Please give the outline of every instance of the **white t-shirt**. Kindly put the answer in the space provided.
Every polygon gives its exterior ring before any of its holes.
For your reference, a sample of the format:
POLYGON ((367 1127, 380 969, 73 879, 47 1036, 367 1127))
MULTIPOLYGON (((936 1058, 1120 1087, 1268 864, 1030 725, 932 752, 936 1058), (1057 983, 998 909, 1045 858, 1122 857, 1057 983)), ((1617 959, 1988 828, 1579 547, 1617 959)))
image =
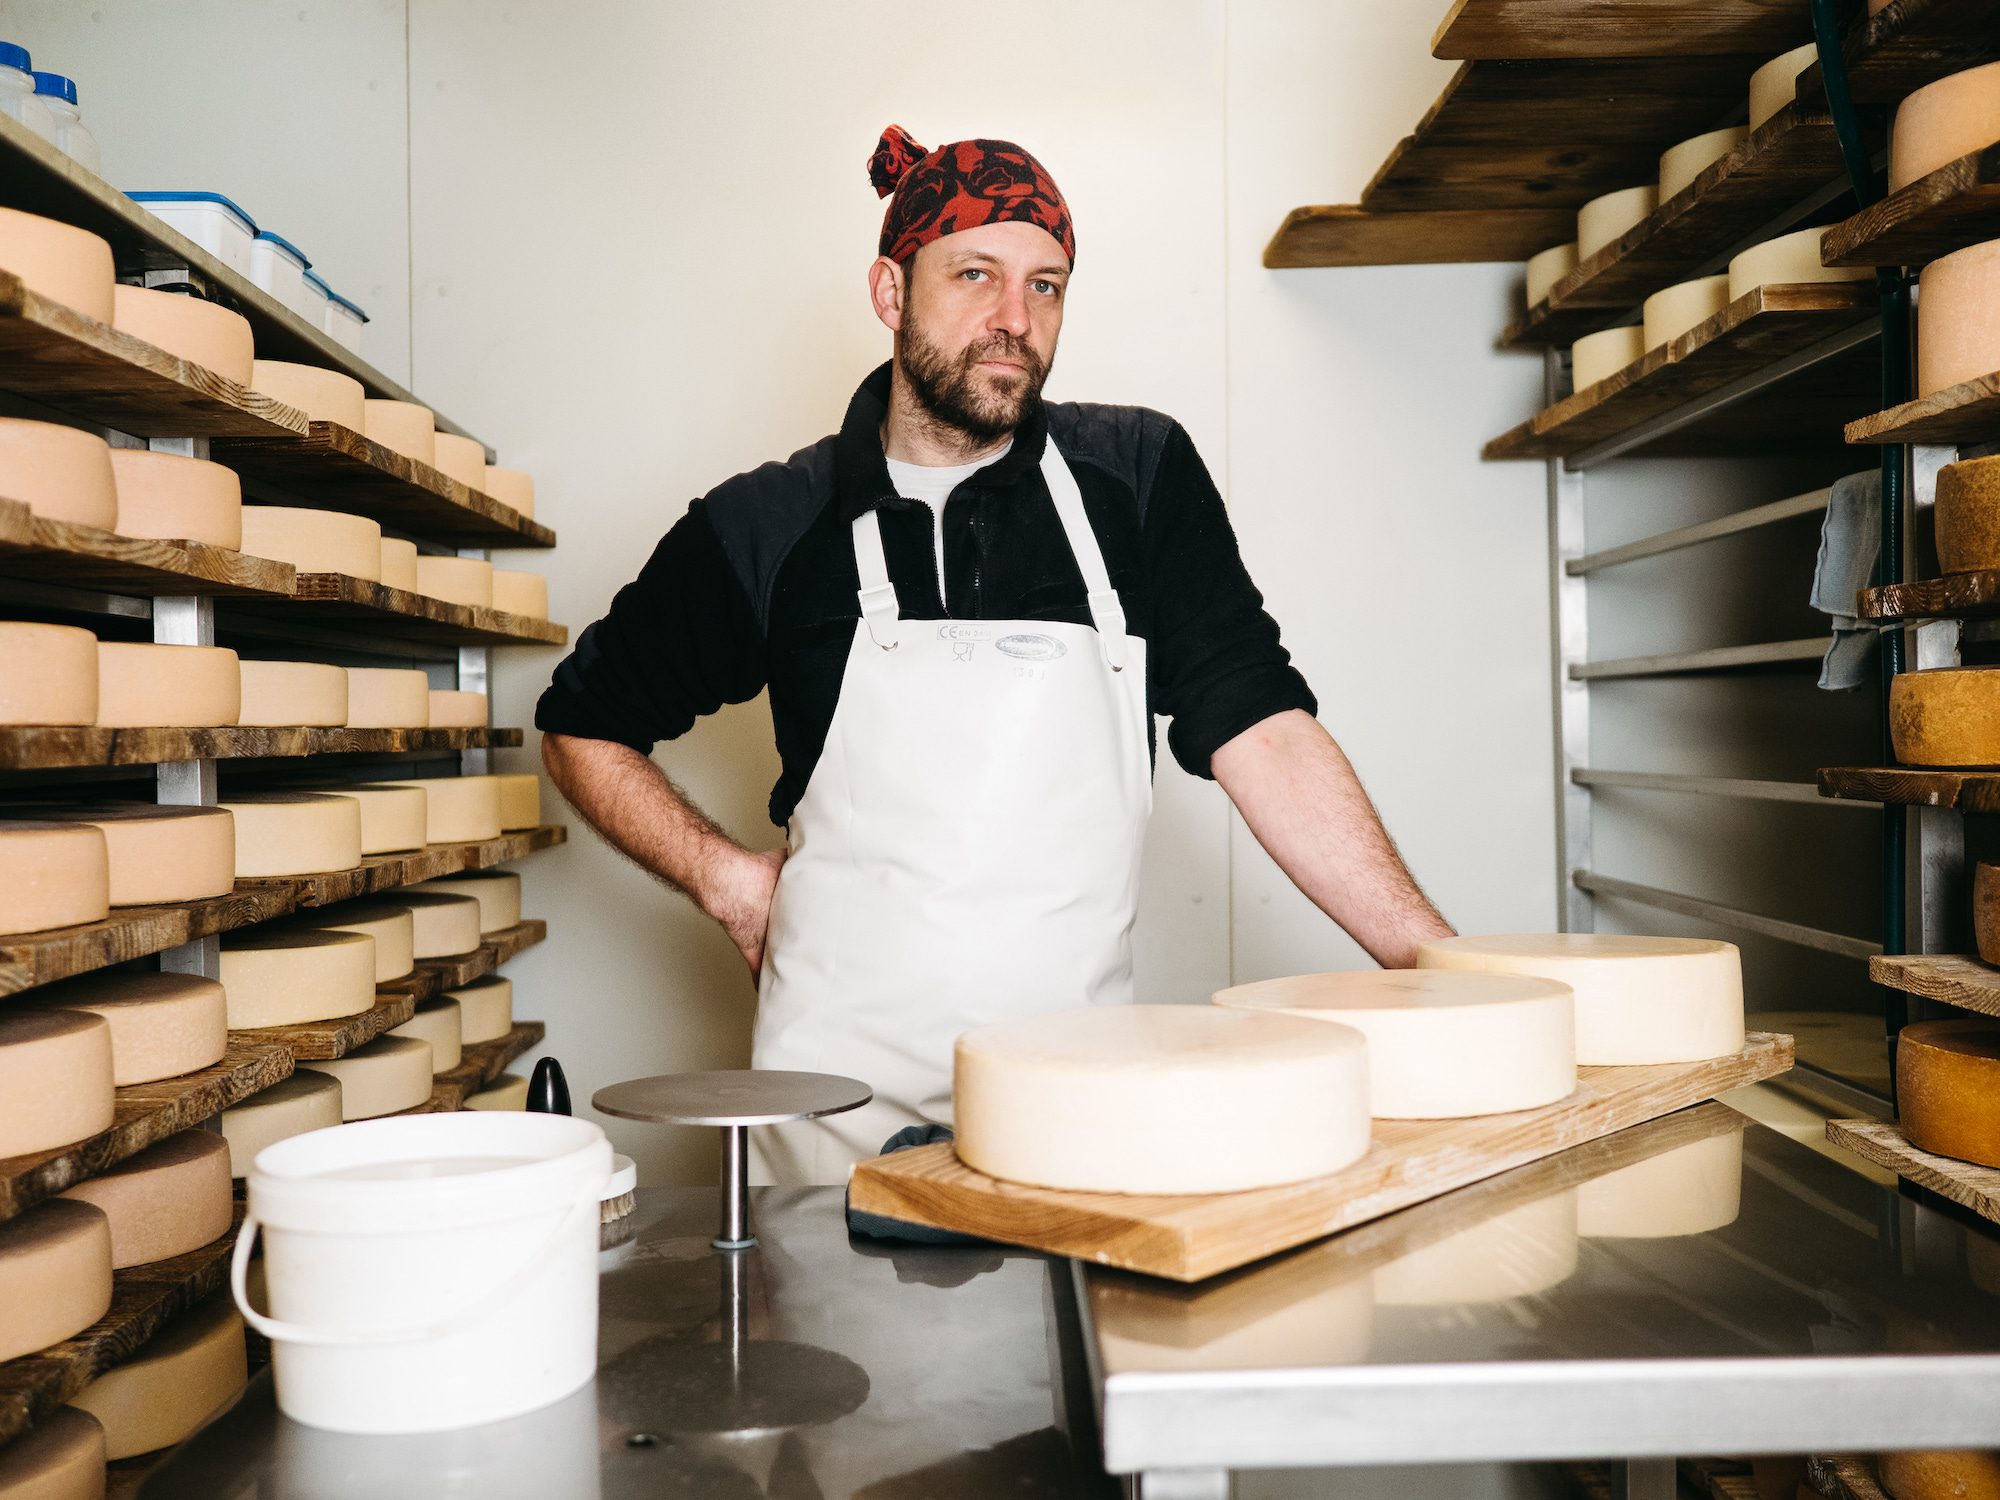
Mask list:
POLYGON ((897 495, 923 502, 935 512, 939 511, 954 488, 973 473, 1000 460, 1012 449, 1012 439, 995 453, 971 463, 949 466, 928 466, 890 459, 886 460, 889 477, 897 495))

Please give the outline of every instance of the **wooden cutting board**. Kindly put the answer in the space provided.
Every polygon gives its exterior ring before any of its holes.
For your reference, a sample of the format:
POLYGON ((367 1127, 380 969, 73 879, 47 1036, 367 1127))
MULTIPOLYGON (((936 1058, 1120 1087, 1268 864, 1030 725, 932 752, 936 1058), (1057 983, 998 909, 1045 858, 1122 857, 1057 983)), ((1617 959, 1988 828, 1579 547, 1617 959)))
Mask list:
POLYGON ((1738 1055, 1694 1063, 1580 1069, 1579 1089, 1567 1099, 1539 1110, 1438 1122, 1376 1120, 1371 1150, 1360 1162, 1328 1177, 1238 1193, 1179 1196, 1067 1192, 1002 1182, 965 1167, 949 1144, 912 1149, 858 1164, 850 1183, 850 1202, 855 1209, 1184 1282, 1197 1281, 1388 1214, 1504 1171, 1784 1072, 1793 1064, 1790 1036, 1752 1032, 1738 1055))

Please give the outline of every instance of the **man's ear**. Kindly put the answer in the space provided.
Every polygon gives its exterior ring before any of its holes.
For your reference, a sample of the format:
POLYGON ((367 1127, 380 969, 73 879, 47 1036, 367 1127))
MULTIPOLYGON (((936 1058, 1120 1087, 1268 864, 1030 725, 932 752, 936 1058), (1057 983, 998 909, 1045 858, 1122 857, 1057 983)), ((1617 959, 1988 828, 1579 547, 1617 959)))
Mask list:
POLYGON ((876 316, 890 331, 900 331, 907 295, 902 269, 887 257, 878 257, 871 265, 868 272, 871 302, 876 316))

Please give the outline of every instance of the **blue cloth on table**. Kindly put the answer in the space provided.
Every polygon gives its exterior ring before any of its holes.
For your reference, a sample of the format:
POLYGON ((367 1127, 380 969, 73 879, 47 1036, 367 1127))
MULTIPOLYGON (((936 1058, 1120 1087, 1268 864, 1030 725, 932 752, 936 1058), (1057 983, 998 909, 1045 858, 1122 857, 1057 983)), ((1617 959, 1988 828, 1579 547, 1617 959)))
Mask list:
MULTIPOLYGON (((846 1222, 850 1234, 871 1238, 938 1246, 989 1246, 991 1241, 857 1210, 851 1206, 851 1186, 846 1211, 846 1222)), ((906 1126, 886 1141, 879 1155, 885 1156, 907 1149, 952 1141, 955 1137, 951 1127, 934 1124, 906 1126)))

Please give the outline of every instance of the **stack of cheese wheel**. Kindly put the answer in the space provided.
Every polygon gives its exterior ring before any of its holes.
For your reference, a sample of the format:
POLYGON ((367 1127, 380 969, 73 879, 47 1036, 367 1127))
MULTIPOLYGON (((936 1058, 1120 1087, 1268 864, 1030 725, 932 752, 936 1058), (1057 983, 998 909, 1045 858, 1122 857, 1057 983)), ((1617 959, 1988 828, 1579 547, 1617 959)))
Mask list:
POLYGON ((396 892, 387 902, 409 912, 413 921, 413 953, 417 959, 446 958, 470 953, 479 947, 481 910, 479 902, 470 896, 425 890, 405 889, 396 892))
POLYGON ((0 883, 0 936, 30 933, 102 921, 109 913, 109 864, 106 840, 101 830, 89 824, 31 821, 0 821, 0 866, 8 877, 0 883))
POLYGON ((359 1014, 374 1005, 376 961, 373 938, 360 933, 262 925, 227 933, 222 941, 220 977, 226 993, 229 1027, 234 1030, 287 1026, 359 1014))
POLYGON ((1642 306, 1643 341, 1647 349, 1661 347, 1720 313, 1729 303, 1729 278, 1725 275, 1714 275, 1670 286, 1646 298, 1642 306))
POLYGON ((1580 260, 1587 260, 1616 241, 1652 213, 1658 206, 1657 188, 1650 183, 1601 195, 1587 202, 1577 212, 1577 249, 1580 260))
POLYGON ((1896 1062, 1897 1101, 1902 1129, 1912 1145, 1927 1152, 1990 1167, 2000 1167, 2000 1018, 1969 1017, 1920 1022, 1906 1026, 1899 1035, 1896 1062))
POLYGON ((395 897, 417 893, 432 893, 473 899, 479 907, 478 929, 483 936, 520 924, 522 907, 520 875, 511 871, 491 870, 438 878, 423 882, 420 886, 393 893, 395 897))
POLYGON ((415 403, 370 398, 365 401, 363 428, 365 436, 375 443, 426 465, 432 465, 435 457, 434 414, 427 408, 415 403))
POLYGON ((1754 131, 1795 100, 1798 76, 1817 60, 1816 44, 1806 43, 1774 58, 1756 70, 1749 79, 1749 128, 1754 131))
POLYGON ((428 679, 422 670, 390 668, 348 668, 348 728, 422 728, 428 725, 428 679))
POLYGON ((338 1125, 344 1122, 340 1082, 326 1074, 300 1070, 239 1104, 226 1108, 219 1117, 221 1135, 230 1150, 232 1177, 246 1178, 258 1152, 272 1143, 314 1130, 338 1125))
POLYGON ((1826 267, 1821 260, 1821 243, 1826 228, 1816 225, 1768 240, 1742 251, 1728 263, 1729 299, 1733 302, 1764 286, 1840 282, 1872 279, 1872 270, 1860 267, 1826 267))
POLYGON ((198 976, 163 972, 129 972, 113 970, 90 974, 42 987, 25 998, 31 1009, 94 1013, 108 1023, 114 1084, 123 1088, 198 1071, 222 1060, 227 1047, 227 1014, 223 988, 217 981, 198 976))
POLYGON ((1976 948, 1981 959, 1991 965, 2000 966, 2000 866, 1982 861, 1975 866, 1973 897, 1973 923, 1976 948))
POLYGON ((410 1021, 390 1030, 389 1036, 415 1038, 428 1043, 432 1051, 431 1065, 434 1074, 447 1072, 459 1066, 462 1055, 463 1028, 461 1008, 456 1000, 445 997, 419 1006, 410 1021))
POLYGON ((1437 1307, 1500 1302, 1547 1291, 1573 1275, 1579 1263, 1578 1203, 1575 1189, 1560 1189, 1409 1250, 1376 1269, 1373 1283, 1377 1307, 1437 1307))
POLYGON ((0 1450, 0 1493, 26 1500, 102 1500, 107 1492, 107 1447, 105 1431, 95 1417, 74 1407, 63 1406, 41 1419, 31 1429, 0 1450))
POLYGON ((1744 1011, 1739 952, 1733 944, 1712 940, 1596 934, 1529 934, 1430 940, 1418 946, 1418 967, 1536 976, 1569 985, 1575 991, 1576 1059, 1580 1065, 1638 1065, 1689 1062, 1737 1054, 1744 1046, 1744 1011))
POLYGON ((487 726, 489 716, 488 695, 478 691, 431 689, 428 693, 428 721, 431 728, 478 728, 487 726))
POLYGON ((251 383, 255 366, 251 325, 239 314, 195 296, 118 284, 113 290, 113 324, 117 329, 247 389, 251 383))
POLYGON ((417 588, 416 560, 418 555, 415 543, 399 538, 384 536, 381 543, 380 581, 384 586, 408 592, 415 592, 417 588))
POLYGON ((484 447, 469 437, 437 431, 433 437, 433 465, 438 471, 454 481, 476 491, 482 487, 486 465, 484 447))
POLYGON ((96 721, 102 727, 216 727, 236 724, 241 706, 241 662, 233 650, 208 646, 100 641, 97 648, 98 707, 96 721))
POLYGON ((242 508, 241 486, 234 472, 220 464, 181 455, 117 447, 108 451, 116 483, 117 529, 122 534, 135 537, 193 541, 233 550, 242 550, 242 508))
POLYGON ((354 799, 321 793, 293 792, 240 793, 222 804, 236 817, 236 874, 239 879, 280 878, 353 869, 362 862, 360 806, 354 799))
POLYGON ((472 1110, 507 1111, 521 1111, 526 1109, 530 1080, 520 1075, 503 1072, 487 1087, 470 1095, 465 1099, 463 1107, 472 1110))
POLYGON ((492 603, 494 609, 537 619, 547 619, 549 614, 547 581, 543 575, 529 571, 495 569, 492 583, 492 603))
POLYGON ((114 1107, 114 1068, 110 1026, 102 1016, 80 1011, 0 1011, 0 1159, 49 1150, 95 1136, 112 1126, 114 1107))
POLYGON ((339 512, 293 507, 250 505, 242 510, 243 550, 252 555, 291 563, 301 573, 337 573, 368 581, 379 581, 381 572, 381 532, 379 523, 367 518, 339 512))
POLYGON ((241 695, 238 723, 249 726, 340 727, 348 720, 348 676, 342 667, 314 662, 243 660, 240 665, 241 695))
POLYGON ((1272 1012, 1351 1027, 1366 1038, 1371 1113, 1378 1118, 1452 1118, 1540 1108, 1566 1098, 1576 1087, 1574 998, 1567 984, 1514 975, 1438 970, 1369 970, 1275 979, 1224 989, 1213 997, 1218 1005, 1250 1011, 1272 1012))
POLYGON ((1578 263, 1578 247, 1575 240, 1543 250, 1530 257, 1525 268, 1525 298, 1528 306, 1533 307, 1546 300, 1556 283, 1575 269, 1578 263))
POLYGON ((38 725, 47 726, 89 725, 96 721, 98 698, 96 638, 90 631, 69 626, 0 620, 0 726, 38 725))
POLYGON ((1974 766, 2000 764, 2000 669, 1962 667, 1928 669, 1900 674, 1892 679, 1889 700, 1889 725, 1893 750, 1899 763, 1924 766, 1974 766))
POLYGON ((104 1212, 90 1205, 60 1198, 37 1205, 0 1224, 0 1285, 7 1293, 0 1301, 0 1364, 47 1347, 86 1329, 108 1310, 112 1293, 112 1233, 104 1212))
POLYGON ((85 824, 97 829, 105 841, 107 866, 107 901, 110 906, 150 905, 208 899, 228 894, 233 889, 235 838, 231 814, 217 808, 127 803, 119 804, 24 805, 0 810, 0 829, 23 818, 85 824))
POLYGON ((1289 1017, 1209 1006, 1101 1005, 977 1027, 957 1038, 954 1061, 955 1149, 969 1167, 997 1178, 1052 1188, 1120 1193, 1198 1193, 1238 1191, 1328 1175, 1361 1158, 1370 1142, 1366 1043, 1354 1029, 1289 1017))
POLYGON ((489 775, 473 775, 384 784, 421 787, 427 795, 426 839, 428 843, 476 842, 497 839, 501 834, 500 795, 497 778, 489 775))
POLYGON ((0 267, 16 277, 31 291, 98 322, 111 323, 114 310, 115 263, 109 243, 98 236, 59 221, 11 209, 0 209, 0 267))
POLYGON ((513 1027, 513 988, 511 980, 504 976, 490 975, 464 985, 447 990, 446 995, 459 1003, 461 1010, 461 1033, 464 1044, 474 1044, 495 1041, 507 1035, 513 1027))
POLYGON ((2000 239, 1963 248, 1929 263, 1920 274, 1917 307, 1917 396, 1922 398, 2000 370, 2000 299, 1992 293, 2000 274, 2000 239))
POLYGON ((540 801, 540 777, 532 773, 501 773, 492 777, 499 792, 502 830, 513 831, 537 827, 541 824, 540 801))
POLYGON ((351 798, 360 809, 362 854, 370 855, 419 849, 426 843, 427 797, 422 787, 405 784, 354 783, 314 787, 317 792, 351 798))
POLYGON ((312 1062, 310 1070, 331 1075, 340 1083, 344 1121, 375 1118, 413 1108, 430 1100, 434 1071, 430 1042, 415 1037, 383 1035, 338 1059, 312 1062))
POLYGON ((408 907, 387 901, 347 901, 296 918, 293 926, 314 931, 358 933, 371 938, 375 945, 375 983, 382 984, 407 976, 413 971, 415 958, 415 922, 408 907))
POLYGON ((493 569, 491 563, 481 559, 438 554, 424 554, 417 557, 417 592, 428 597, 475 608, 493 608, 493 569))
POLYGON ((1571 352, 1573 389, 1580 392, 1617 373, 1638 360, 1646 351, 1643 327, 1635 325, 1606 329, 1583 336, 1572 345, 1571 352))
POLYGON ((1585 1238, 1664 1238, 1710 1232, 1734 1222, 1739 1212, 1743 1158, 1743 1132, 1740 1122, 1737 1127, 1682 1145, 1584 1182, 1578 1189, 1578 1231, 1585 1238))
POLYGON ((1950 574, 2000 568, 2000 456, 1949 463, 1937 472, 1934 518, 1936 547, 1942 572, 1950 574))
POLYGON ((105 1430, 108 1457, 114 1461, 153 1452, 183 1441, 240 1393, 247 1382, 247 1359, 243 1323, 226 1289, 175 1320, 123 1362, 86 1387, 70 1404, 94 1416, 105 1430))
POLYGON ((533 518, 535 511, 535 496, 532 476, 516 469, 488 465, 485 470, 481 487, 489 497, 511 508, 525 518, 533 518))
POLYGON ((229 1148, 220 1135, 198 1127, 180 1132, 68 1189, 62 1196, 98 1207, 110 1221, 114 1270, 180 1256, 227 1235, 233 1218, 229 1148))
POLYGON ((1681 142, 1665 151, 1659 159, 1658 197, 1661 203, 1671 199, 1689 187, 1702 172, 1744 143, 1749 131, 1743 127, 1728 127, 1706 133, 1681 142))
POLYGON ((108 445, 96 434, 58 424, 0 416, 0 496, 24 503, 34 515, 109 531, 116 530, 118 521, 116 480, 108 445))
POLYGON ((1939 79, 1908 95, 1896 110, 1891 141, 1889 189, 1893 192, 1966 155, 2000 141, 2000 64, 1989 63, 1939 79))
POLYGON ((311 420, 330 422, 356 432, 364 430, 365 392, 359 381, 343 373, 303 364, 261 360, 255 361, 251 385, 254 390, 301 411, 311 420))

